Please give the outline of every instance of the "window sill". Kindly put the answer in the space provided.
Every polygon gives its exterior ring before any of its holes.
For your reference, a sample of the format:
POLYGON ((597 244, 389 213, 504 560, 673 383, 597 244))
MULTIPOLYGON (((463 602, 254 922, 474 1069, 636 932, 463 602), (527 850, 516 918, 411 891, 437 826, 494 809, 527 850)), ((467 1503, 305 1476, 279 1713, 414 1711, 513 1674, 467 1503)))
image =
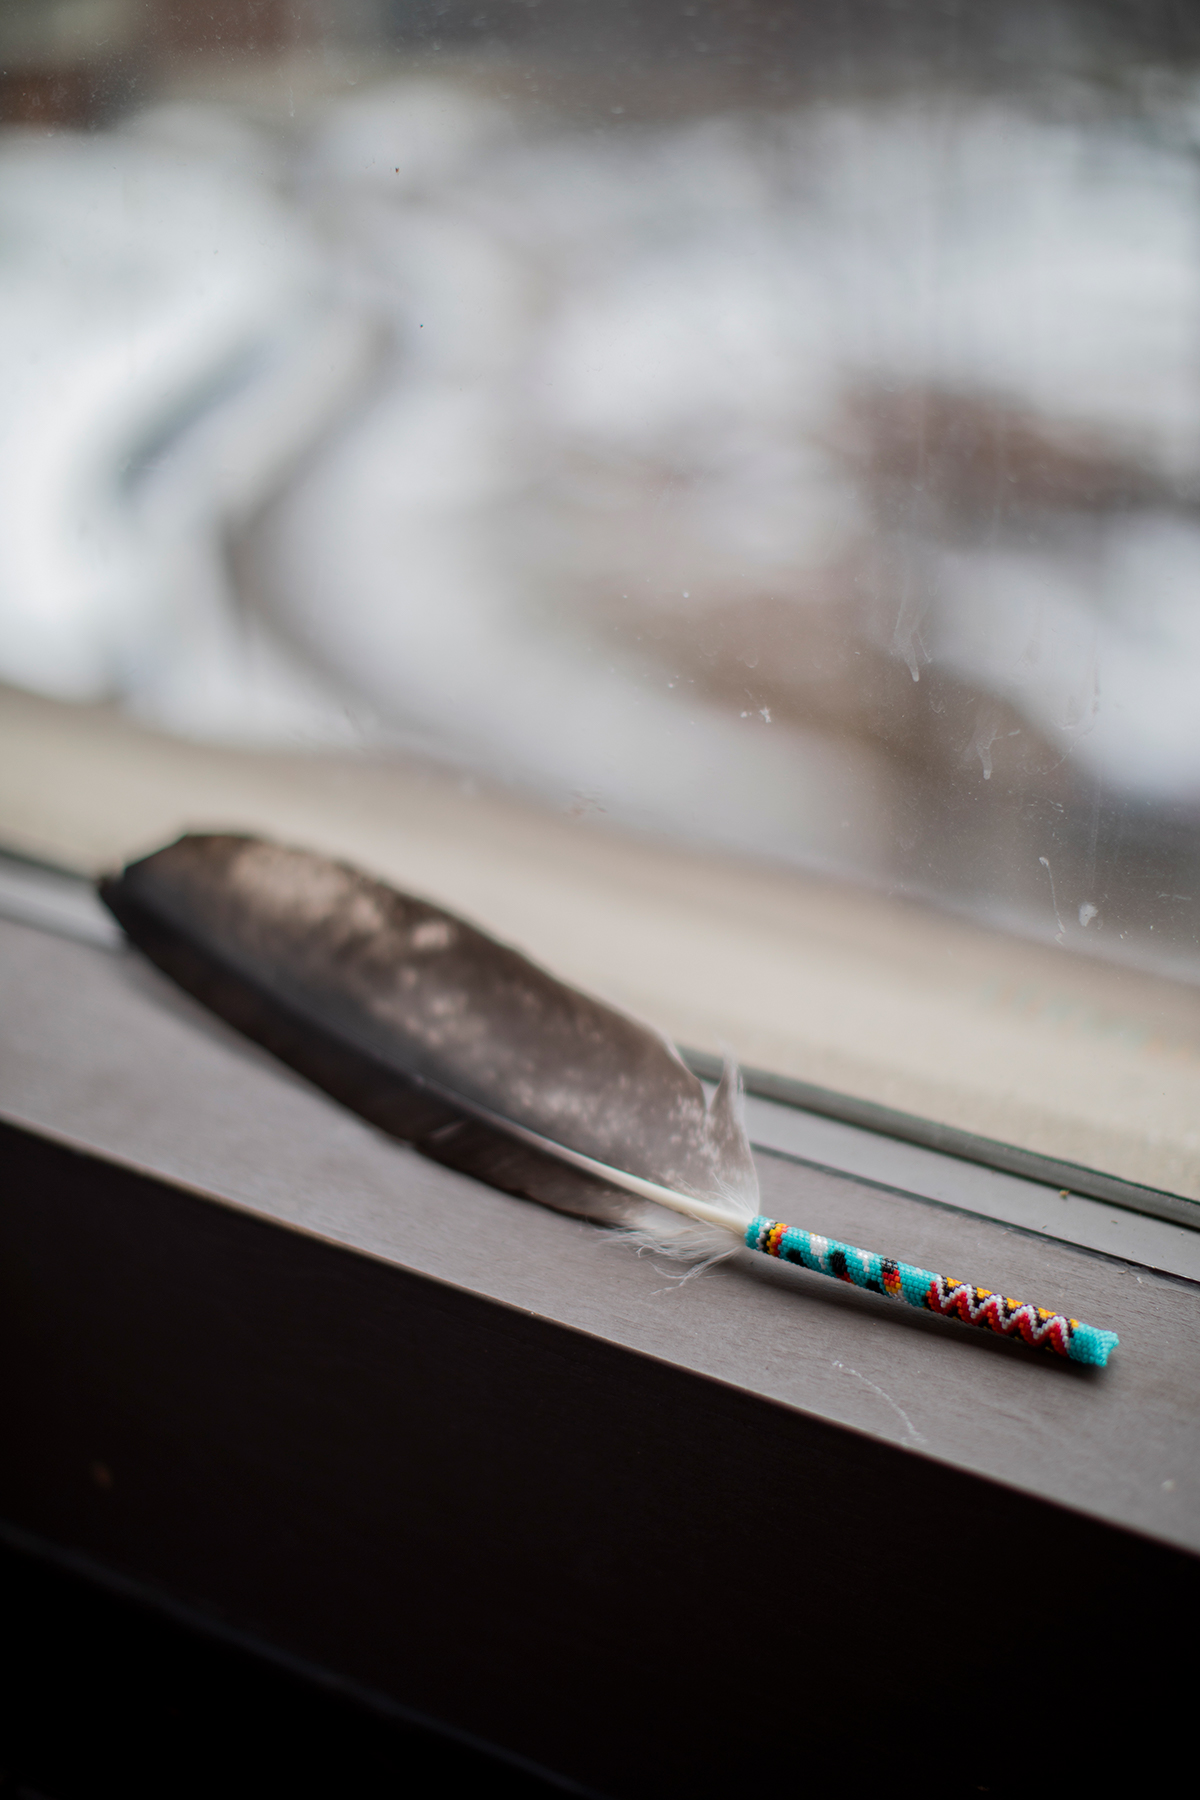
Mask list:
MULTIPOLYGON (((758 1576, 753 1544, 798 1544, 807 1603, 825 1607, 836 1653, 859 1658, 862 1691, 894 1700, 910 1677, 872 1650, 837 1595, 848 1579, 862 1608, 901 1565, 955 1594, 987 1589, 1018 1613, 1152 1605, 1200 1567, 1199 1286, 1141 1267, 767 1151, 760 1158, 766 1203, 775 1214, 1028 1294, 1119 1330, 1122 1346, 1107 1371, 1085 1370, 743 1254, 683 1286, 594 1228, 490 1191, 383 1138, 230 1032, 137 959, 1 920, 5 1265, 21 1271, 9 1332, 8 1465, 0 1514, 13 1527, 375 1693, 603 1792, 648 1793, 667 1778, 666 1747, 613 1683, 623 1655, 670 1697, 696 1738, 671 1777, 693 1793, 717 1792, 738 1759, 759 1755, 733 1708, 717 1730, 690 1677, 678 1694, 671 1666, 718 1619, 730 1652, 820 1694, 830 1669, 758 1576)), ((1020 1661, 998 1644, 990 1693, 1011 1708, 1020 1661)))

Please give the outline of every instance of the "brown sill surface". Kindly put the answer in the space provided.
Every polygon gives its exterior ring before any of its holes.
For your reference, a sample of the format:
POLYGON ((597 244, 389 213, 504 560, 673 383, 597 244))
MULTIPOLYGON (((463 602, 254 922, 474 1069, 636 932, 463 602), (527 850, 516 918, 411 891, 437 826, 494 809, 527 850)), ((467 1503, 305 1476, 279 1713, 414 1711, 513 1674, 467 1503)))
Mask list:
POLYGON ((819 1722, 802 1759, 811 1778, 844 1780, 847 1733, 891 1746, 907 1734, 965 1749, 973 1789, 999 1785, 1017 1760, 1075 1771, 1101 1717, 1106 1748, 1136 1744, 1148 1706, 1184 1720, 1186 1665, 1138 1653, 1198 1598, 1200 1286, 768 1153, 760 1159, 765 1205, 778 1215, 1056 1305, 1122 1334, 1108 1370, 1087 1370, 743 1253, 685 1286, 596 1229, 485 1189, 380 1136, 222 1027, 136 958, 0 921, 0 1261, 6 1276, 0 1530, 198 1624, 596 1795, 765 1792, 796 1776, 795 1734, 762 1727, 762 1683, 819 1722), (1087 1676, 1085 1742, 1063 1729, 1063 1683, 1087 1676), (1066 1675, 1029 1646, 1058 1631, 1066 1675))
POLYGON ((130 952, 115 955, 0 920, 3 1014, 0 1111, 9 1122, 261 1219, 750 1394, 1195 1551, 1200 1548, 1200 1427, 1193 1399, 1200 1383, 1200 1285, 769 1154, 759 1156, 764 1210, 792 1222, 1063 1310, 1121 1334, 1108 1370, 1087 1370, 743 1252, 688 1283, 590 1226, 490 1191, 382 1137, 213 1019, 130 952))

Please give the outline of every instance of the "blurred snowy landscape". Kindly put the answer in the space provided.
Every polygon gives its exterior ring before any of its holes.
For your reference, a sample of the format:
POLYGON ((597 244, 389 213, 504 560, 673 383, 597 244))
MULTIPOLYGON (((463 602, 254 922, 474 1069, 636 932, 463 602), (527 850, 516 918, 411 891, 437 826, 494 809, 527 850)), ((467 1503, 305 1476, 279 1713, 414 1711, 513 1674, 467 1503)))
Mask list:
POLYGON ((867 878, 1086 944, 1107 930, 1194 948, 1200 783, 1200 102, 1081 122, 961 94, 889 96, 587 126, 523 109, 479 77, 412 75, 304 105, 281 121, 213 101, 160 102, 91 133, 8 131, 0 141, 0 681, 73 701, 111 700, 165 730, 223 741, 406 751, 641 830, 867 878))

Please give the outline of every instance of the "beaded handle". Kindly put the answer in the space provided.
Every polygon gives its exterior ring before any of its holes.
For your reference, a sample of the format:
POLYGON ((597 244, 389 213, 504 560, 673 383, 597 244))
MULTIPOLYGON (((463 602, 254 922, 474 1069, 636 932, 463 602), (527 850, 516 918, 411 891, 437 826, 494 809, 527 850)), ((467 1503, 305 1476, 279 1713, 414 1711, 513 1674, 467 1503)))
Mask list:
POLYGON ((759 1216, 745 1230, 747 1247, 863 1288, 901 1300, 911 1306, 949 1316, 1005 1336, 1019 1335, 1025 1342, 1081 1363, 1103 1366, 1119 1340, 1114 1333, 981 1288, 759 1216))

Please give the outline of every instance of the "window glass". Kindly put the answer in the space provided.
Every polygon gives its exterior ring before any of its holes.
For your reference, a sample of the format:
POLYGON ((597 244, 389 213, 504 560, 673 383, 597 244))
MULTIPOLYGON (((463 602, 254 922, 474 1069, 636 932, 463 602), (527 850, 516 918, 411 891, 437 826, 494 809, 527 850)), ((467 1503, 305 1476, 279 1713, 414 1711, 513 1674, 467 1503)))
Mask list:
MULTIPOLYGON (((1056 1000, 1086 1039, 1154 1040, 1179 1080, 1195 1077, 1200 771, 1200 27, 1184 9, 772 0, 502 1, 428 0, 2 0, 0 7, 0 670, 16 735, 44 767, 69 714, 27 707, 108 708, 165 740, 389 767, 449 771, 455 783, 643 844, 649 862, 667 845, 773 895, 789 873, 827 878, 825 909, 872 922, 913 903, 1007 934, 983 1005, 992 1103, 1022 1006, 1021 944, 1065 956, 1056 1000), (1132 1026, 1086 996, 1091 965, 1170 981, 1132 1026)), ((889 1042, 883 1098, 953 1115, 952 1081, 904 1088, 904 1017, 866 999, 854 1031, 889 1042)), ((1170 1170, 1146 1154, 1125 1172, 1185 1190, 1200 1150, 1174 1099, 1170 1170)), ((1077 1161, 1121 1161, 1097 1120, 1069 1140, 1077 1161)), ((884 927, 863 923, 844 953, 864 985, 884 927)), ((862 1087, 872 1079, 832 1050, 799 1072, 862 1087)), ((1066 1038, 1044 1104, 1087 1081, 1066 1038)), ((952 942, 922 915, 909 963, 952 942)), ((804 906, 779 899, 771 930, 805 932, 804 906)), ((973 1125, 1012 1137, 1023 1128, 979 1101, 973 1125)), ((834 980, 818 1036, 828 1047, 842 1030, 834 980)), ((950 1024, 930 1027, 947 1066, 962 1059, 950 1024)), ((778 1031, 758 1060, 788 1062, 778 1031)))

